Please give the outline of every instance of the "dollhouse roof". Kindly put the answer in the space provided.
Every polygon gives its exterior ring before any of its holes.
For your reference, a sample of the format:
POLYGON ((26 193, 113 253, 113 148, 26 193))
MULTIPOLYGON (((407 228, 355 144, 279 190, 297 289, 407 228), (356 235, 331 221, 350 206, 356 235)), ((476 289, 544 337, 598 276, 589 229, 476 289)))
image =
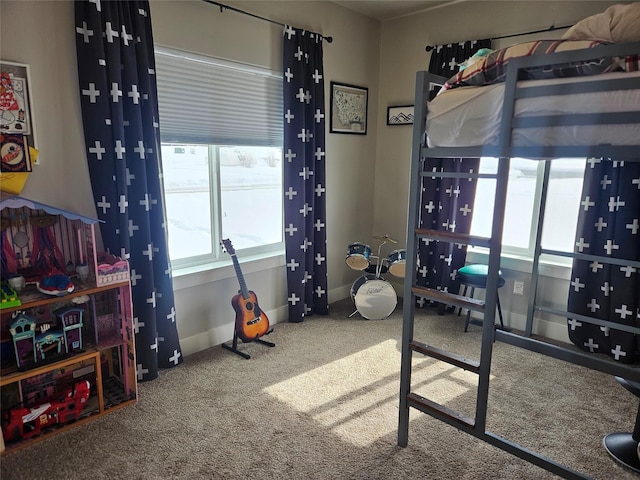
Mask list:
POLYGON ((43 210, 47 213, 54 215, 61 215, 70 220, 80 220, 88 224, 94 224, 102 221, 94 218, 88 217, 82 215, 67 211, 45 204, 19 196, 9 195, 2 193, 0 200, 0 210, 7 208, 18 208, 25 207, 36 210, 38 209, 43 210))

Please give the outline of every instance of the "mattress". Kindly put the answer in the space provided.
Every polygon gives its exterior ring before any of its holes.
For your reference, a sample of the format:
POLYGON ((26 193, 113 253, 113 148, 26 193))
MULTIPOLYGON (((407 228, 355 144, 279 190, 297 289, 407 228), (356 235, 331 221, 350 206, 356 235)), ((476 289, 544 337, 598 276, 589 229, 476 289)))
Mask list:
MULTIPOLYGON (((429 147, 459 147, 498 144, 504 92, 504 83, 478 87, 463 87, 444 91, 428 104, 427 137, 429 147)), ((640 141, 640 121, 635 124, 565 126, 557 127, 539 127, 513 130, 512 146, 566 146, 589 145, 637 145, 640 141)), ((531 116, 543 116, 574 113, 596 113, 640 111, 640 89, 584 93, 520 99, 516 103, 514 117, 531 116)), ((598 80, 604 78, 637 78, 640 83, 640 72, 616 72, 590 77, 521 81, 518 86, 535 86, 598 80)))

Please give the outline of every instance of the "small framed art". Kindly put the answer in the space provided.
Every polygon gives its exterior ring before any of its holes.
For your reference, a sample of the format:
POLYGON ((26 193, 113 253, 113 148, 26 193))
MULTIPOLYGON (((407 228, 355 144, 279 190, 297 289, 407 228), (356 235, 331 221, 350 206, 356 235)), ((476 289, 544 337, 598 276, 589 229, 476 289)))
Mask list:
POLYGON ((358 134, 362 135, 366 134, 367 128, 368 98, 368 88, 335 82, 331 82, 330 124, 330 133, 358 134))
POLYGON ((28 65, 4 61, 0 61, 0 150, 2 161, 0 171, 5 172, 31 172, 31 163, 29 147, 34 147, 34 135, 32 119, 31 98, 29 87, 29 76, 28 65))
POLYGON ((406 105, 402 106, 389 106, 387 110, 387 125, 408 125, 413 124, 414 120, 414 105, 406 105))

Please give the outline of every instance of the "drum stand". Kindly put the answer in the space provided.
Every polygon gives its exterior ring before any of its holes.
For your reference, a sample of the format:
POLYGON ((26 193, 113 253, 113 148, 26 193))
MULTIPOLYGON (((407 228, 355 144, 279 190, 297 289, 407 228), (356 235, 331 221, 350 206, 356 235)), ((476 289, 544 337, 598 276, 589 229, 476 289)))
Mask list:
POLYGON ((382 268, 382 261, 380 255, 381 250, 382 246, 386 244, 387 242, 387 238, 389 237, 385 237, 385 240, 380 244, 378 248, 378 252, 376 268, 376 272, 375 274, 377 279, 381 278, 380 277, 381 272, 382 268))
MULTIPOLYGON (((387 235, 383 236, 374 236, 374 239, 381 240, 383 241, 378 247, 377 257, 371 257, 376 259, 376 265, 375 278, 380 279, 382 268, 382 260, 380 256, 382 246, 386 244, 388 241, 392 243, 397 243, 397 241, 391 238, 387 235)), ((347 317, 351 318, 357 313, 359 313, 357 309, 347 317)))

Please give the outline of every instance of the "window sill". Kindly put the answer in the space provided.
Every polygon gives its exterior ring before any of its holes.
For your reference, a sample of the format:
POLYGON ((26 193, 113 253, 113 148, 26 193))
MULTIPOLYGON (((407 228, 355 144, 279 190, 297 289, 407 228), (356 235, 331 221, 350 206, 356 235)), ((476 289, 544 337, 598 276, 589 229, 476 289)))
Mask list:
MULTIPOLYGON (((572 267, 571 263, 556 260, 557 257, 542 255, 539 262, 539 275, 547 277, 568 280, 571 278, 571 273, 572 267)), ((501 260, 500 264, 502 269, 526 273, 531 273, 533 266, 533 259, 511 254, 506 254, 503 252, 501 256, 501 260)), ((479 252, 477 248, 475 251, 467 251, 467 263, 480 263, 487 264, 489 260, 489 255, 488 250, 479 252)))
MULTIPOLYGON (((211 263, 188 267, 177 268, 173 270, 173 283, 174 291, 185 289, 229 278, 236 278, 236 274, 232 260, 229 256, 228 258, 211 263)), ((285 265, 285 257, 283 251, 279 251, 246 256, 239 260, 243 274, 248 274, 280 267, 285 265)))

